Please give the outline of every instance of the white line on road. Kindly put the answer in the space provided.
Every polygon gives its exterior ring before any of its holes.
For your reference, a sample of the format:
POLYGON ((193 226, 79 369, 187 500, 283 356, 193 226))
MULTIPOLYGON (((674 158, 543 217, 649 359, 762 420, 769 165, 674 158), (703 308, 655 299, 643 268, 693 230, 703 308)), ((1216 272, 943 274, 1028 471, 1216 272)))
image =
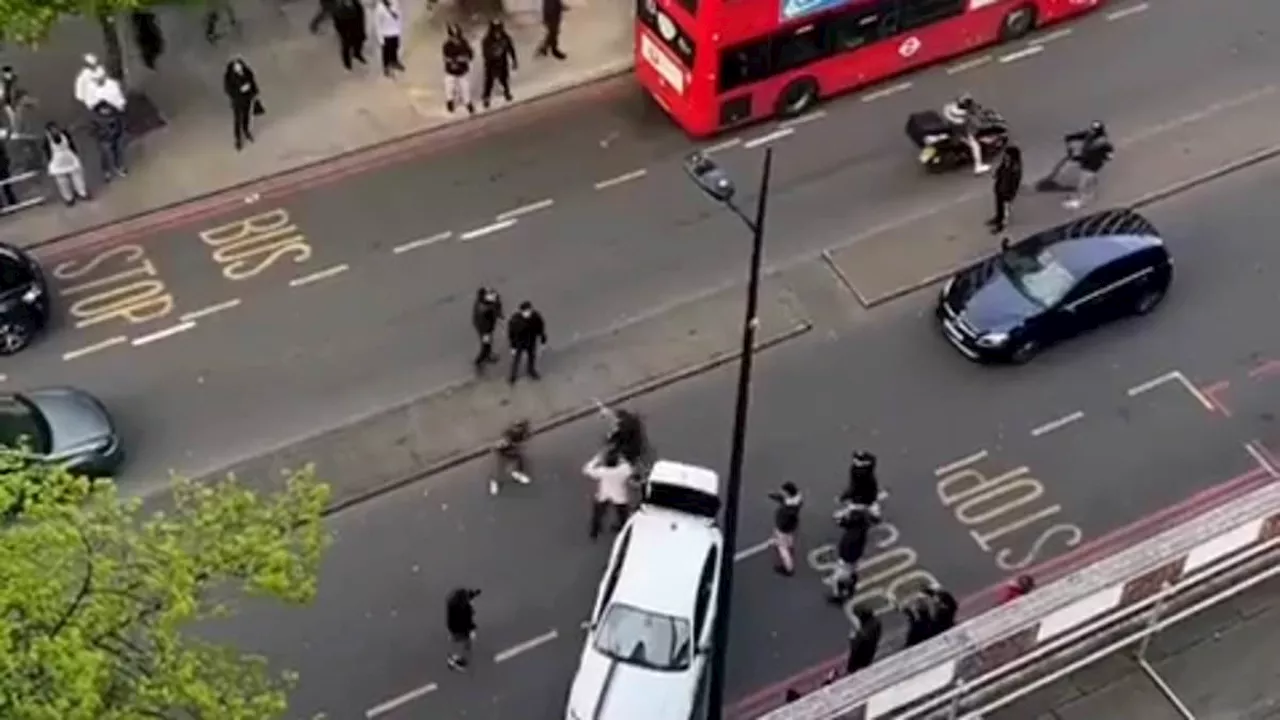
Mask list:
POLYGON ((1150 391, 1170 382, 1177 382, 1193 396, 1208 412, 1215 412, 1217 409, 1213 402, 1197 387, 1192 383, 1179 371, 1173 371, 1134 386, 1127 390, 1128 397, 1133 397, 1150 391))
POLYGON ((746 149, 752 149, 775 141, 789 136, 795 133, 794 128, 788 127, 784 127, 767 134, 745 142, 743 146, 746 149))
POLYGON ((167 328, 133 339, 131 342, 132 346, 138 347, 171 337, 196 328, 196 322, 188 320, 167 328))
POLYGON ((981 461, 988 456, 988 451, 982 450, 958 460, 936 468, 934 472, 936 477, 942 477, 981 461))
POLYGON ((8 376, 2 373, 0 373, 0 383, 2 383, 8 380, 8 376))
POLYGON ((732 138, 702 149, 701 152, 708 155, 731 149, 737 147, 742 144, 742 138, 732 138))
POLYGON ((1041 45, 1070 36, 1074 31, 1070 28, 1064 28, 1032 40, 1027 45, 1041 45))
POLYGON ((418 239, 404 243, 393 248, 393 254, 400 254, 430 246, 449 239, 453 236, 452 232, 446 231, 431 236, 418 239))
POLYGON ((1044 49, 1043 45, 1036 44, 1014 52, 999 57, 999 62, 1003 64, 1010 63, 1040 54, 1044 49))
POLYGON ((301 277, 293 279, 289 282, 290 287, 300 287, 334 277, 348 270, 349 266, 346 264, 341 264, 301 277))
POLYGON ((115 346, 127 343, 127 338, 123 336, 116 336, 100 342, 75 350, 64 353, 62 357, 64 361, 68 361, 101 351, 115 346))
POLYGON ((780 123, 780 127, 787 128, 793 128, 827 117, 828 113, 824 110, 817 110, 801 116, 780 123))
POLYGON ((993 60, 993 56, 989 55, 986 55, 962 62, 947 68, 946 72, 949 76, 984 66, 993 60))
POLYGON ((1245 449, 1266 472, 1274 479, 1280 479, 1280 472, 1261 449, 1253 442, 1245 443, 1245 449))
POLYGON ((734 561, 739 562, 743 561, 768 550, 773 544, 772 540, 765 540, 749 547, 737 551, 734 556, 734 561))
POLYGON ((529 640, 511 647, 496 654, 494 658, 494 663, 500 663, 504 662, 558 638, 558 631, 553 629, 545 633, 529 640))
POLYGON ((616 176, 612 178, 595 183, 594 188, 597 190, 602 190, 636 180, 643 178, 647 175, 647 170, 643 168, 616 176))
POLYGON ((1044 424, 1031 430, 1031 436, 1038 437, 1047 434, 1079 420, 1084 417, 1084 412, 1080 411, 1076 411, 1044 424))
POLYGON ((909 90, 914 85, 910 82, 904 82, 883 89, 866 94, 861 97, 861 102, 871 102, 896 94, 909 90))
POLYGON ((509 220, 543 210, 551 208, 555 203, 554 199, 548 198, 535 202, 501 213, 496 216, 496 220, 501 221, 509 220))
POLYGON ((242 301, 238 298, 235 298, 219 303, 197 310, 185 313, 179 317, 181 322, 192 322, 239 306, 242 301))
POLYGON ((370 720, 390 712, 406 704, 433 692, 438 689, 438 684, 430 683, 398 696, 365 711, 365 717, 370 720))
POLYGON ((1108 21, 1114 21, 1128 17, 1145 11, 1149 9, 1149 3, 1143 2, 1133 6, 1108 13, 1104 18, 1108 21))
POLYGON ((462 234, 458 239, 462 242, 469 242, 506 229, 515 225, 518 221, 514 218, 498 222, 468 231, 462 234))

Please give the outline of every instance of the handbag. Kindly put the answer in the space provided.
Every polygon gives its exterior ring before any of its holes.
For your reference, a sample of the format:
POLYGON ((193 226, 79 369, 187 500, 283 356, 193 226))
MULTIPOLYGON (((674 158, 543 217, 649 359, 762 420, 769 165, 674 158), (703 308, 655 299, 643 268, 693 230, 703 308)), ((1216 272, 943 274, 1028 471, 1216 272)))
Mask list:
POLYGON ((261 116, 265 114, 265 109, 260 99, 256 98, 253 100, 252 111, 253 116, 261 116))

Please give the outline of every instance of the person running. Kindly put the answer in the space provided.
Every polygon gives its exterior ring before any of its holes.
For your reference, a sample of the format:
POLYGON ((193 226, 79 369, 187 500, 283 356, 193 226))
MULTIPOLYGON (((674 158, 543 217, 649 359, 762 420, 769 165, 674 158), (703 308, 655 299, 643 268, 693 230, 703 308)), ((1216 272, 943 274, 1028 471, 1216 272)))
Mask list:
POLYGON ((789 481, 783 483, 778 491, 768 495, 776 504, 774 516, 774 525, 772 543, 778 557, 777 562, 774 567, 776 572, 785 576, 793 576, 795 571, 794 553, 801 509, 803 504, 803 497, 795 484, 789 481))
POLYGON ((495 447, 495 475, 489 480, 489 493, 496 496, 500 490, 500 484, 509 478, 523 485, 531 484, 531 478, 527 473, 527 462, 524 450, 524 446, 531 434, 531 426, 528 420, 519 420, 509 426, 503 433, 495 447))

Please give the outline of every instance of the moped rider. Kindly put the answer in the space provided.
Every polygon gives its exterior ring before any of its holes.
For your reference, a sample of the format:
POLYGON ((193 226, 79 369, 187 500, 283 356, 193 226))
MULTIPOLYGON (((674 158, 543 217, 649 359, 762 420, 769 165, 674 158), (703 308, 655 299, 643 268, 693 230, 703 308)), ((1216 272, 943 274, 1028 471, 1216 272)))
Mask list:
POLYGON ((982 174, 987 172, 992 168, 983 161, 981 146, 976 136, 979 126, 983 109, 969 93, 963 93, 944 106, 942 114, 945 120, 951 124, 960 138, 968 145, 973 159, 974 174, 982 174))

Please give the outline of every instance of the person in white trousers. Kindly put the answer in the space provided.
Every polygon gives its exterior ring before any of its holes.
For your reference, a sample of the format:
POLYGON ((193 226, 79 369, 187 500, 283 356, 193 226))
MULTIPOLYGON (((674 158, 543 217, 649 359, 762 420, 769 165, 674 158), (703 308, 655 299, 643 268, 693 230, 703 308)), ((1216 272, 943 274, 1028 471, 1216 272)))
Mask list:
POLYGON ((60 195, 67 206, 73 206, 78 199, 89 199, 83 167, 71 136, 52 121, 47 123, 44 139, 45 156, 49 158, 47 169, 48 173, 53 179, 60 195))
POLYGON ((393 77, 395 73, 405 69, 400 60, 400 51, 403 23, 401 11, 396 0, 378 0, 374 9, 374 24, 381 46, 381 61, 384 74, 388 77, 393 77))

